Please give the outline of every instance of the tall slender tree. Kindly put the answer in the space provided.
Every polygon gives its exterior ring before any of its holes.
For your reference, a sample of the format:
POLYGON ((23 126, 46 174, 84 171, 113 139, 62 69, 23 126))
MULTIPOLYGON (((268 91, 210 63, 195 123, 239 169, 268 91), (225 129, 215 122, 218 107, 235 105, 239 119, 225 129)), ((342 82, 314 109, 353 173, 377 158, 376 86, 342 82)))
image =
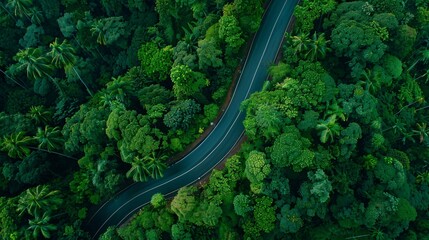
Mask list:
POLYGON ((60 191, 56 190, 51 191, 47 185, 38 185, 37 187, 28 189, 23 193, 21 195, 18 201, 18 205, 17 210, 21 216, 26 210, 28 214, 35 216, 38 214, 40 215, 42 212, 46 212, 48 210, 53 210, 57 209, 62 202, 62 200, 59 196, 60 191))
POLYGON ((33 231, 32 236, 33 234, 34 239, 39 239, 40 233, 45 238, 51 238, 51 232, 56 230, 57 226, 48 222, 52 219, 51 218, 48 212, 46 212, 41 216, 38 214, 35 215, 35 219, 31 220, 29 220, 29 225, 28 230, 32 230, 33 231))
POLYGON ((18 62, 15 67, 19 71, 25 70, 26 74, 29 79, 38 79, 48 77, 58 89, 62 92, 60 87, 57 82, 50 74, 53 69, 52 65, 49 63, 48 59, 43 52, 41 48, 27 48, 27 49, 19 51, 14 58, 18 62))
POLYGON ((55 41, 50 44, 50 47, 51 51, 47 53, 49 54, 47 55, 51 57, 51 63, 56 67, 60 68, 64 68, 65 71, 72 70, 77 76, 81 82, 85 87, 88 93, 92 96, 92 94, 90 90, 87 85, 80 76, 74 65, 76 61, 75 51, 72 45, 67 42, 67 40, 65 40, 61 43, 60 44, 57 37, 55 41))

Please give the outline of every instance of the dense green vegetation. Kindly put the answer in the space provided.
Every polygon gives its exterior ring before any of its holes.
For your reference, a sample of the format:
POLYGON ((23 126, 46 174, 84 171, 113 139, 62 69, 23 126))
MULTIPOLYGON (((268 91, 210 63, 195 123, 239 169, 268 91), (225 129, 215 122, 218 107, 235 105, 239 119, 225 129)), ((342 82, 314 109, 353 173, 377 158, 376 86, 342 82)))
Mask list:
MULTIPOLYGON (((0 239, 32 239, 43 238, 66 239, 84 239, 89 236, 80 228, 90 207, 111 197, 119 188, 132 182, 162 177, 168 158, 182 151, 199 136, 216 116, 231 83, 234 72, 240 63, 246 43, 259 27, 263 11, 261 0, 244 1, 167 0, 147 1, 122 0, 1 0, 0 5, 0 27, 2 31, 0 42, 0 164, 0 239)), ((154 199, 154 206, 164 206, 164 201, 154 199)), ((165 215, 166 219, 175 220, 169 215, 165 215)), ((164 227, 165 232, 171 231, 164 227)))
MULTIPOLYGON (((182 188, 170 202, 159 194, 127 225, 118 229, 111 227, 100 239, 391 239, 429 239, 429 221, 429 94, 429 2, 425 0, 371 0, 367 1, 303 0, 295 11, 296 20, 293 32, 286 35, 282 60, 270 69, 271 79, 263 91, 253 95, 241 105, 247 115, 244 122, 247 138, 239 153, 228 159, 223 170, 214 170, 205 186, 182 188)), ((263 12, 261 0, 161 0, 151 1, 121 0, 1 0, 0 5, 0 82, 0 239, 84 239, 89 236, 80 228, 90 207, 108 198, 129 181, 144 181, 162 176, 169 157, 183 150, 198 137, 216 116, 244 50, 244 45, 258 28, 263 12)))
POLYGON ((151 206, 146 207, 129 225, 116 230, 112 228, 104 235, 104 239, 162 239, 169 235, 173 239, 404 239, 428 239, 429 233, 429 128, 429 105, 426 100, 429 96, 429 3, 425 1, 378 0, 362 1, 320 1, 304 0, 295 11, 297 19, 293 32, 286 36, 282 60, 270 69, 271 79, 264 91, 254 94, 241 105, 247 114, 244 122, 247 138, 239 153, 228 160, 224 169, 213 171, 208 182, 202 188, 190 187, 182 188, 169 204, 158 196, 154 196, 151 206))

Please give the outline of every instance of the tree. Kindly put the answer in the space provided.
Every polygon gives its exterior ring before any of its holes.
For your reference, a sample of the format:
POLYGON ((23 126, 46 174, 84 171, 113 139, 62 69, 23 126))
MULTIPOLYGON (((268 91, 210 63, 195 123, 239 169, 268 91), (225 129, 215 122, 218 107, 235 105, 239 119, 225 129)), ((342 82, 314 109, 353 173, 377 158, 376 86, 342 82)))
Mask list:
POLYGON ((165 104, 169 103, 172 98, 172 92, 164 87, 158 84, 154 84, 149 86, 145 87, 138 91, 138 92, 137 96, 140 102, 140 105, 145 108, 148 109, 152 106, 159 104, 165 104))
POLYGON ((11 9, 14 13, 15 16, 23 17, 24 16, 28 16, 30 12, 30 8, 33 3, 32 0, 8 0, 7 4, 6 6, 11 9))
POLYGON ((297 28, 301 31, 305 33, 309 33, 314 27, 314 23, 317 19, 322 17, 322 15, 330 12, 335 9, 337 3, 333 0, 323 0, 319 1, 305 0, 301 4, 296 6, 294 13, 297 19, 297 28))
POLYGON ((54 128, 47 126, 46 125, 43 131, 41 128, 38 128, 36 135, 33 139, 37 141, 39 143, 38 148, 43 149, 50 151, 56 150, 61 148, 62 145, 64 140, 60 130, 59 127, 54 127, 54 128))
POLYGON ((155 152, 153 152, 151 153, 153 154, 144 156, 150 176, 155 179, 161 178, 163 177, 163 173, 167 166, 164 162, 165 159, 166 161, 167 156, 163 155, 159 157, 155 157, 155 152))
POLYGON ((294 208, 290 209, 290 205, 286 204, 281 209, 281 215, 277 215, 280 221, 280 231, 284 233, 295 233, 299 231, 302 226, 303 228, 304 222, 302 218, 301 219, 301 215, 298 210, 298 209, 294 208))
POLYGON ((175 65, 171 70, 170 76, 173 83, 173 89, 175 96, 179 99, 183 99, 187 97, 195 96, 201 100, 204 100, 205 98, 201 92, 203 88, 209 85, 209 81, 205 78, 204 74, 191 70, 187 65, 175 65))
POLYGON ((200 110, 200 106, 193 100, 189 99, 187 100, 179 101, 176 105, 172 107, 170 111, 164 116, 164 124, 168 127, 173 129, 174 130, 183 129, 185 130, 189 128, 194 119, 195 114, 199 112, 200 110))
POLYGON ((160 193, 158 193, 154 194, 151 198, 151 205, 155 208, 157 208, 164 207, 166 203, 164 196, 160 193))
POLYGON ((97 40, 96 40, 98 44, 103 45, 110 45, 114 43, 120 39, 120 37, 126 35, 127 32, 125 31, 127 23, 123 22, 123 17, 121 16, 119 17, 113 17, 105 18, 93 21, 90 30, 93 36, 95 35, 97 40))
POLYGON ((58 42, 58 38, 56 38, 54 42, 53 42, 49 45, 51 50, 51 51, 46 54, 51 57, 51 61, 54 65, 55 66, 59 68, 63 68, 67 71, 69 70, 67 69, 72 69, 76 75, 77 75, 81 82, 85 87, 90 96, 93 96, 90 90, 87 85, 80 76, 74 65, 76 61, 75 51, 71 44, 67 43, 67 40, 65 40, 61 43, 58 42))
POLYGON ((335 115, 331 115, 328 119, 317 124, 316 128, 319 132, 320 136, 320 141, 325 144, 329 139, 331 143, 334 141, 334 136, 338 136, 340 135, 341 127, 336 121, 337 116, 335 115))
POLYGON ((155 42, 149 42, 142 45, 138 51, 138 58, 141 62, 141 66, 145 74, 147 74, 153 81, 157 82, 161 82, 166 80, 169 75, 171 68, 173 64, 172 59, 173 51, 170 45, 164 48, 159 49, 155 42))
POLYGON ((198 201, 194 194, 196 193, 197 189, 193 186, 189 187, 184 187, 179 190, 177 194, 174 198, 171 203, 171 210, 178 216, 181 223, 185 223, 186 221, 190 220, 193 215, 198 203, 198 201))
POLYGON ((29 220, 29 225, 28 230, 32 230, 34 234, 32 234, 35 239, 38 239, 40 232, 44 238, 50 238, 51 236, 51 231, 55 231, 57 228, 57 226, 48 222, 52 219, 51 218, 48 212, 44 212, 42 216, 38 215, 40 214, 35 214, 35 219, 29 220))
POLYGON ((63 201, 59 196, 60 191, 56 190, 50 190, 49 186, 45 185, 38 185, 37 187, 28 189, 23 193, 21 195, 18 202, 17 210, 21 216, 25 211, 29 214, 34 216, 39 215, 43 212, 56 210, 63 201))
POLYGON ((131 168, 127 171, 126 175, 129 179, 130 177, 136 182, 143 182, 147 181, 150 175, 150 172, 147 165, 144 160, 144 158, 135 157, 131 163, 131 168))
POLYGON ((223 63, 221 58, 222 52, 217 45, 218 45, 215 40, 206 38, 202 40, 199 40, 198 43, 197 53, 198 59, 198 65, 200 70, 205 70, 210 67, 217 68, 222 67, 223 63))
POLYGON ((316 61, 319 59, 323 59, 326 55, 326 53, 331 49, 327 46, 330 41, 325 39, 325 34, 323 33, 318 35, 315 31, 310 42, 308 45, 308 50, 306 54, 305 53, 306 58, 312 61, 316 61))
POLYGON ((271 155, 272 164, 276 167, 291 167, 295 172, 299 172, 306 168, 314 166, 315 153, 309 149, 311 144, 309 140, 301 136, 298 129, 293 126, 287 126, 285 129, 283 134, 276 139, 272 148, 271 155))
POLYGON ((333 29, 331 37, 332 41, 332 47, 338 56, 343 56, 347 57, 351 60, 349 65, 352 69, 352 77, 358 78, 365 67, 367 63, 376 63, 380 60, 387 48, 380 37, 374 29, 374 28, 365 23, 358 22, 354 20, 343 20, 333 29))
POLYGON ((271 167, 267 159, 266 158, 264 153, 256 151, 251 151, 253 152, 250 152, 248 157, 245 163, 245 169, 244 173, 251 183, 254 192, 259 193, 262 189, 262 184, 264 180, 268 175, 271 171, 271 167))
POLYGON ((263 197, 257 198, 253 213, 256 224, 260 229, 267 233, 271 232, 275 227, 275 223, 276 217, 275 213, 276 207, 272 205, 273 201, 274 200, 268 197, 264 196, 263 197))
POLYGON ((227 16, 223 15, 219 21, 219 38, 224 40, 227 43, 226 54, 229 55, 235 54, 245 42, 243 38, 242 37, 242 31, 239 25, 239 23, 235 16, 227 16))
POLYGON ((52 116, 52 112, 49 110, 44 107, 46 106, 40 105, 36 106, 31 106, 29 111, 27 114, 28 117, 32 120, 33 120, 36 125, 41 124, 46 124, 50 122, 52 116))
POLYGON ((14 158, 20 158, 22 159, 30 154, 30 150, 29 146, 32 142, 32 138, 24 135, 26 134, 22 131, 19 132, 10 134, 8 137, 4 136, 2 141, 0 142, 1 150, 7 152, 8 156, 14 158))
POLYGON ((252 210, 252 208, 250 204, 251 200, 250 202, 249 196, 248 196, 241 193, 240 194, 235 196, 234 199, 233 203, 234 205, 234 210, 237 215, 244 217, 246 216, 246 214, 252 210))
POLYGON ((44 55, 41 48, 27 48, 27 49, 19 51, 14 58, 18 63, 11 68, 20 71, 25 70, 26 74, 29 79, 40 79, 44 77, 48 77, 55 85, 60 91, 62 91, 55 79, 49 74, 52 70, 52 66, 48 63, 48 59, 44 55))

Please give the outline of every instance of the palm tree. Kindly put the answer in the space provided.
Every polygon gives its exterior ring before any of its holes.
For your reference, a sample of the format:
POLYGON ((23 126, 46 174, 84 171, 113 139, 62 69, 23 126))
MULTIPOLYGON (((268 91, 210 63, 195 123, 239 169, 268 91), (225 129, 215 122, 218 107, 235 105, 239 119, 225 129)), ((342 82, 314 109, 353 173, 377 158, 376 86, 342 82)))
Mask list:
POLYGON ((149 173, 152 178, 157 179, 163 177, 163 173, 164 171, 167 167, 167 165, 163 162, 167 157, 164 155, 158 158, 155 157, 155 153, 153 151, 151 155, 152 156, 145 156, 143 159, 146 161, 147 169, 149 173))
POLYGON ((130 164, 132 165, 131 169, 127 171, 126 175, 129 179, 131 176, 133 180, 137 182, 143 182, 147 181, 149 176, 150 176, 150 172, 143 158, 135 157, 132 163, 130 164))
POLYGON ((76 61, 75 51, 71 44, 67 43, 67 40, 65 40, 61 43, 59 43, 57 37, 54 42, 50 44, 51 51, 47 54, 52 58, 51 62, 55 66, 59 68, 64 68, 67 72, 67 68, 73 70, 76 75, 77 75, 81 82, 85 87, 88 93, 92 96, 91 92, 86 84, 80 76, 74 65, 76 61))
POLYGON ((296 55, 305 51, 308 49, 310 43, 309 34, 307 33, 300 33, 299 35, 290 37, 290 40, 292 44, 292 48, 294 49, 294 54, 296 55))
POLYGON ((324 32, 318 36, 316 31, 313 35, 311 40, 308 45, 309 47, 308 51, 305 55, 305 57, 310 59, 311 61, 315 61, 318 59, 323 58, 325 57, 327 52, 330 50, 327 46, 330 40, 326 40, 324 32))
POLYGON ((426 139, 429 137, 429 128, 427 128, 427 124, 426 123, 422 123, 422 124, 417 123, 417 130, 412 130, 413 134, 419 137, 420 143, 421 143, 426 139))
POLYGON ((29 225, 28 230, 32 230, 34 239, 38 239, 41 233, 44 238, 50 238, 51 236, 51 232, 56 230, 57 226, 53 224, 49 223, 51 217, 50 217, 48 212, 44 212, 42 216, 40 217, 39 213, 35 215, 35 219, 31 220, 29 220, 29 225))
POLYGON ((102 23, 99 19, 98 21, 94 21, 94 22, 91 26, 90 32, 91 30, 92 35, 97 35, 97 43, 99 43, 101 45, 106 45, 105 33, 104 26, 103 21, 102 23))
POLYGON ((48 60, 40 48, 27 48, 27 49, 19 51, 14 58, 14 59, 18 61, 16 68, 18 71, 25 70, 28 78, 33 79, 39 79, 44 77, 48 77, 56 86, 60 91, 62 91, 60 87, 54 78, 49 74, 53 69, 51 65, 49 64, 48 60))
POLYGON ((51 120, 52 112, 47 109, 42 105, 38 105, 40 106, 31 106, 29 112, 25 115, 28 117, 32 120, 33 120, 36 125, 43 123, 43 124, 47 124, 51 120))
POLYGON ((53 128, 48 126, 44 126, 46 127, 42 130, 41 128, 38 128, 36 135, 32 138, 35 140, 39 143, 38 148, 41 149, 47 149, 48 151, 52 151, 60 148, 63 142, 63 140, 61 132, 58 126, 53 128))
POLYGON ((8 0, 8 2, 6 6, 13 10, 15 16, 20 16, 18 17, 26 16, 28 19, 28 15, 30 11, 30 7, 32 4, 33 3, 32 0, 8 0))
POLYGON ((42 212, 55 209, 62 203, 62 199, 59 196, 60 191, 56 190, 51 191, 47 185, 38 185, 37 187, 28 189, 21 195, 18 201, 18 205, 17 210, 21 216, 26 210, 30 215, 36 216, 42 212))
POLYGON ((7 152, 8 156, 14 158, 19 158, 23 159, 24 158, 30 154, 30 149, 29 145, 31 144, 32 140, 32 138, 28 136, 25 136, 25 132, 21 131, 17 133, 13 133, 7 137, 8 136, 4 136, 3 140, 0 141, 1 150, 7 152))
POLYGON ((326 143, 329 138, 330 142, 334 142, 334 135, 338 136, 340 133, 341 127, 336 121, 337 116, 335 114, 331 116, 326 120, 321 122, 322 123, 317 124, 316 129, 320 131, 320 140, 322 143, 326 143))

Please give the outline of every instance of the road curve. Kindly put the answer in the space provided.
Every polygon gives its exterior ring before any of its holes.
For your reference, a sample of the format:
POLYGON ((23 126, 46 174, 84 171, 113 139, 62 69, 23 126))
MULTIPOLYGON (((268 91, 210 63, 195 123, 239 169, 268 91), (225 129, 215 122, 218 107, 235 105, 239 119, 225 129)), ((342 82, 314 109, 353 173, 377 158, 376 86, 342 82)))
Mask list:
POLYGON ((254 39, 245 63, 229 104, 218 123, 207 137, 195 148, 178 162, 167 169, 162 179, 153 180, 143 183, 136 183, 130 186, 102 205, 98 209, 83 226, 91 234, 93 239, 98 237, 110 226, 119 226, 145 205, 149 203, 152 195, 156 193, 161 193, 167 196, 174 194, 182 187, 193 184, 209 172, 228 155, 231 150, 238 142, 244 133, 244 128, 242 124, 244 117, 244 112, 240 111, 240 104, 254 92, 260 90, 268 75, 268 67, 275 59, 280 48, 283 37, 292 17, 293 10, 299 0, 272 0, 265 14, 259 30, 254 39))

